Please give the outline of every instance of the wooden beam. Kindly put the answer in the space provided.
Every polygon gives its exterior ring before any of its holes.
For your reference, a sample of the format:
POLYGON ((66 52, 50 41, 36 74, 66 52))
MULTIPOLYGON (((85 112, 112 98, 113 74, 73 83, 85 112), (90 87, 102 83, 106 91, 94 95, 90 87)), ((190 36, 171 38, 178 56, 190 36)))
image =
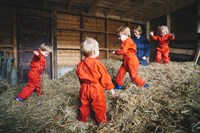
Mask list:
POLYGON ((144 21, 148 21, 159 17, 175 11, 182 8, 187 6, 198 1, 199 0, 183 0, 185 1, 179 0, 177 0, 173 2, 169 2, 168 5, 164 5, 164 3, 162 6, 158 7, 158 9, 153 12, 151 11, 146 12, 145 15, 140 15, 142 16, 137 18, 144 21), (175 5, 177 6, 174 6, 175 5))
POLYGON ((88 13, 89 15, 92 11, 93 12, 94 9, 100 0, 93 0, 93 1, 89 9, 88 8, 88 13))
POLYGON ((70 10, 73 0, 70 0, 67 6, 67 11, 71 11, 70 10))
POLYGON ((158 1, 156 0, 137 0, 132 8, 127 11, 127 12, 124 13, 119 17, 124 18, 130 15, 131 14, 132 14, 138 10, 142 8, 140 7, 144 7, 153 3, 154 2, 158 1))
POLYGON ((129 1, 130 0, 120 0, 110 8, 109 11, 106 12, 106 16, 110 14, 115 11, 115 10, 119 8, 123 5, 129 1))
POLYGON ((45 9, 47 6, 47 0, 43 0, 43 3, 45 9))
POLYGON ((17 21, 16 23, 16 9, 14 5, 12 8, 13 12, 12 13, 12 17, 13 21, 12 19, 13 25, 12 24, 13 30, 13 45, 14 49, 13 47, 14 59, 15 59, 14 63, 14 67, 17 67, 17 62, 18 64, 17 59, 17 38, 16 25, 17 21))
POLYGON ((53 48, 53 62, 52 62, 54 66, 54 69, 53 78, 58 78, 58 73, 57 58, 57 11, 53 11, 52 14, 52 35, 53 33, 52 37, 53 45, 52 44, 53 48))
POLYGON ((194 59, 195 64, 197 64, 200 57, 200 40, 198 43, 198 47, 196 51, 196 53, 194 59))

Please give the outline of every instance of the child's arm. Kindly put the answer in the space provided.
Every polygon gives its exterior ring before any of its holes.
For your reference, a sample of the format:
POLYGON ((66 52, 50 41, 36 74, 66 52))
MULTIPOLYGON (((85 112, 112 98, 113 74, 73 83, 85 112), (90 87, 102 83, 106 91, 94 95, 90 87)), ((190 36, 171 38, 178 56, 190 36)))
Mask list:
POLYGON ((37 51, 33 51, 33 53, 35 56, 39 56, 39 52, 37 51))
MULTIPOLYGON (((114 54, 121 55, 122 55, 126 54, 129 48, 131 47, 132 43, 133 42, 130 42, 127 38, 127 42, 126 40, 125 45, 124 44, 122 48, 121 46, 121 49, 115 51, 114 54)), ((136 45, 136 44, 135 43, 135 45, 136 45)))
POLYGON ((158 36, 154 36, 154 32, 152 31, 150 31, 150 36, 152 40, 157 41, 158 40, 158 36))
POLYGON ((113 96, 115 94, 115 90, 113 89, 110 90, 110 91, 113 96))
POLYGON ((98 69, 98 70, 101 75, 100 82, 103 87, 107 90, 111 90, 115 87, 114 86, 113 84, 110 76, 106 69, 106 68, 103 64, 102 62, 101 64, 100 60, 98 63, 97 61, 98 69))
POLYGON ((176 40, 175 39, 175 34, 173 33, 172 35, 170 32, 170 41, 176 40))

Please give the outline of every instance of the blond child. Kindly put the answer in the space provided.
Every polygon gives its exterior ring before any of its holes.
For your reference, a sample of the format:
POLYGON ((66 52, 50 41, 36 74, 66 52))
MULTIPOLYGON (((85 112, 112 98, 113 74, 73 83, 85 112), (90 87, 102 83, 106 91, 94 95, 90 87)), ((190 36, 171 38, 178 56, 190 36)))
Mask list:
POLYGON ((50 54, 48 53, 52 52, 51 46, 44 43, 45 44, 41 44, 40 47, 37 51, 33 51, 34 56, 33 54, 32 60, 30 66, 30 71, 28 73, 28 85, 24 87, 22 91, 20 92, 16 98, 17 101, 22 101, 26 99, 31 96, 34 90, 36 90, 39 97, 42 94, 41 89, 41 76, 45 68, 46 64, 46 57, 50 54))
POLYGON ((132 81, 138 86, 142 86, 146 88, 149 88, 149 84, 148 84, 138 76, 138 69, 139 63, 138 59, 136 55, 137 50, 136 45, 130 37, 131 36, 129 27, 121 26, 117 31, 117 33, 119 37, 118 39, 122 40, 121 49, 114 51, 113 54, 119 55, 123 55, 123 62, 120 68, 116 77, 116 81, 117 85, 115 86, 115 90, 120 90, 124 87, 123 86, 124 79, 126 72, 128 72, 132 81))
POLYGON ((114 86, 111 80, 111 78, 106 69, 106 68, 97 58, 99 55, 99 45, 97 41, 95 39, 87 37, 81 44, 81 51, 85 58, 78 64, 76 72, 79 78, 81 86, 80 89, 80 100, 81 104, 79 108, 80 113, 79 114, 78 119, 83 122, 86 122, 89 118, 91 110, 92 109, 93 110, 95 114, 95 118, 98 124, 107 122, 108 120, 106 114, 106 101, 105 90, 110 90, 113 95, 114 95, 114 86))
POLYGON ((169 51, 170 53, 169 43, 170 41, 175 40, 175 35, 170 33, 169 32, 168 27, 164 25, 162 26, 158 26, 158 30, 157 34, 159 35, 154 35, 154 32, 152 31, 151 30, 150 35, 151 39, 158 42, 158 47, 156 49, 156 61, 157 63, 161 63, 162 59, 166 65, 167 64, 170 62, 169 51))

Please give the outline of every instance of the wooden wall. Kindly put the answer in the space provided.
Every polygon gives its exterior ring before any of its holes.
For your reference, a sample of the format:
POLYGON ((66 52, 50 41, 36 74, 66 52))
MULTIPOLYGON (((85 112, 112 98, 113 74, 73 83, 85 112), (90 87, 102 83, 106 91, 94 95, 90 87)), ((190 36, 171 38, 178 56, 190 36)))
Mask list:
MULTIPOLYGON (((15 66, 19 72, 21 67, 20 63, 28 65, 30 64, 25 62, 19 58, 20 56, 20 52, 25 49, 21 49, 21 42, 23 39, 23 47, 26 47, 26 43, 30 42, 31 39, 27 40, 23 37, 24 33, 30 33, 33 35, 32 39, 40 34, 35 32, 34 28, 35 24, 33 25, 34 22, 29 25, 25 25, 18 23, 26 21, 21 19, 36 17, 38 21, 39 19, 44 20, 48 19, 52 25, 49 29, 53 30, 47 32, 47 38, 49 38, 49 34, 51 40, 47 42, 52 42, 53 49, 54 49, 50 59, 48 62, 52 63, 51 67, 52 75, 55 78, 59 76, 58 71, 66 72, 68 69, 71 70, 71 68, 76 66, 79 61, 83 58, 80 52, 80 44, 82 40, 86 37, 92 37, 96 39, 99 43, 100 51, 99 59, 110 59, 108 58, 117 59, 123 59, 119 56, 116 56, 111 54, 113 50, 119 49, 121 43, 117 38, 116 31, 121 25, 128 26, 132 29, 134 25, 138 25, 136 23, 125 21, 111 19, 84 15, 48 10, 39 9, 22 7, 16 5, 2 4, 1 2, 0 9, 0 55, 4 55, 6 51, 6 56, 10 56, 15 58, 15 66), (18 28, 22 27, 21 30, 18 28)), ((38 45, 41 40, 36 39, 35 42, 28 43, 27 46, 30 50, 30 44, 35 43, 34 48, 38 45)), ((140 26, 145 26, 143 24, 139 24, 140 26)), ((23 76, 27 75, 26 71, 23 76)), ((44 31, 43 30, 42 35, 44 31)))
POLYGON ((14 15, 14 8, 12 6, 6 5, 0 5, 0 55, 4 55, 5 52, 6 56, 14 56, 14 52, 13 51, 16 47, 16 40, 15 27, 14 18, 15 20, 14 15))
MULTIPOLYGON (((117 59, 121 59, 121 57, 115 56, 111 54, 112 51, 119 48, 121 43, 117 38, 116 34, 116 30, 121 26, 124 25, 128 26, 132 29, 134 25, 137 25, 134 23, 124 21, 114 20, 113 20, 105 18, 101 18, 97 17, 80 15, 70 14, 62 12, 57 12, 56 15, 56 30, 57 42, 56 40, 57 48, 57 60, 58 68, 61 69, 66 69, 66 66, 70 68, 76 66, 82 57, 83 58, 80 52, 80 44, 82 40, 86 37, 91 37, 96 39, 99 43, 100 50, 100 54, 99 58, 102 59, 110 59, 108 58, 117 59), (65 66, 65 68, 62 67, 65 66)), ((143 26, 142 24, 139 25, 143 26)))
MULTIPOLYGON (((19 44, 16 43, 21 39, 18 35, 17 30, 18 25, 17 22, 18 14, 30 15, 37 16, 42 19, 45 18, 50 18, 52 23, 50 36, 54 51, 53 51, 51 60, 52 66, 52 77, 59 77, 58 73, 59 69, 65 69, 71 68, 76 66, 79 61, 83 58, 80 52, 80 44, 82 40, 86 37, 92 37, 96 39, 99 43, 100 49, 100 59, 121 59, 121 57, 112 55, 111 52, 119 48, 121 43, 116 36, 116 31, 120 26, 125 25, 132 29, 137 23, 130 22, 121 20, 117 20, 99 17, 90 16, 78 14, 73 14, 65 12, 30 8, 20 7, 16 5, 1 4, 0 5, 0 55, 3 55, 5 51, 7 56, 13 56, 15 59, 15 67, 17 67, 19 59, 17 60, 18 55, 19 51, 19 44)), ((170 26, 171 32, 175 33, 177 37, 176 41, 175 41, 170 44, 171 50, 170 55, 172 60, 181 61, 187 61, 193 60, 196 51, 197 45, 196 45, 200 35, 196 33, 196 23, 198 19, 197 6, 194 4, 191 6, 170 14, 170 26)), ((156 32, 158 25, 166 25, 168 20, 166 15, 161 17, 150 21, 150 30, 154 30, 156 32)), ((151 61, 155 60, 155 46, 152 41, 151 61)), ((146 27, 142 24, 138 24, 142 26, 145 32, 146 27)), ((32 27, 31 23, 29 26, 32 27)))

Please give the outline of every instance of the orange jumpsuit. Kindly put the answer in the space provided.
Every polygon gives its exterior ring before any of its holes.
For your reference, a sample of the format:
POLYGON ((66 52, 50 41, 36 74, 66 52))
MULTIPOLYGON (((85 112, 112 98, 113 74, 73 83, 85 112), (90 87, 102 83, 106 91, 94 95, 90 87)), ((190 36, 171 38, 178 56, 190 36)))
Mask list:
POLYGON ((28 85, 24 87, 22 91, 19 93, 17 97, 23 99, 23 100, 28 98, 28 97, 32 95, 33 91, 36 90, 39 97, 41 94, 41 90, 40 86, 41 80, 41 76, 46 65, 46 58, 42 55, 40 50, 38 50, 39 56, 34 55, 31 62, 30 66, 30 70, 28 74, 28 85))
POLYGON ((120 68, 116 77, 116 81, 118 85, 123 86, 124 78, 126 72, 129 72, 130 77, 133 82, 135 82, 136 85, 140 86, 144 86, 145 82, 139 77, 137 72, 138 70, 139 63, 138 59, 136 55, 136 45, 132 40, 131 38, 127 38, 126 40, 122 42, 120 51, 119 49, 114 52, 118 55, 123 55, 123 63, 120 68))
POLYGON ((83 60, 78 64, 76 72, 81 84, 80 91, 80 100, 81 104, 79 108, 80 112, 78 119, 83 122, 86 122, 89 118, 91 109, 94 111, 96 120, 98 124, 102 123, 103 122, 107 122, 106 111, 106 104, 105 89, 110 90, 114 88, 114 86, 111 80, 111 78, 107 71, 105 66, 98 59, 94 58, 86 58, 83 60))
POLYGON ((174 36, 170 34, 166 34, 166 35, 162 37, 163 36, 151 36, 152 40, 160 42, 159 43, 159 44, 157 48, 156 49, 156 61, 157 63, 161 63, 161 59, 162 60, 166 63, 165 64, 169 63, 170 59, 169 54, 170 50, 169 45, 168 47, 170 41, 174 40, 175 38, 174 36))

